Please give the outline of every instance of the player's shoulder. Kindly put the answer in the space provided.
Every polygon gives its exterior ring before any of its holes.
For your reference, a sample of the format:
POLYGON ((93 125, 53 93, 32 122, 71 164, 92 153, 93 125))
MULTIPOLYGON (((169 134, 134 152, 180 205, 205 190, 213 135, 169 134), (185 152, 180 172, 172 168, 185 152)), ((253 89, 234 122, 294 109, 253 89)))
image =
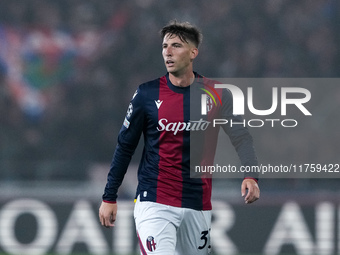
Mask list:
POLYGON ((216 95, 220 100, 221 101, 230 101, 232 100, 232 96, 231 91, 223 86, 219 86, 222 85, 223 85, 221 80, 212 78, 209 78, 202 75, 196 73, 196 77, 197 77, 199 82, 203 88, 207 91, 209 91, 212 95, 216 95))
POLYGON ((138 88, 141 90, 147 90, 155 88, 158 88, 160 84, 161 80, 167 79, 166 78, 166 76, 163 76, 152 80, 150 80, 141 84, 140 84, 138 88))
POLYGON ((195 72, 196 81, 201 84, 205 86, 215 87, 214 86, 214 85, 220 83, 220 82, 215 79, 211 78, 209 78, 200 74, 195 72))
POLYGON ((166 76, 163 76, 152 80, 150 80, 139 85, 136 91, 137 94, 145 100, 149 98, 157 97, 158 95, 159 88, 161 83, 163 82, 161 81, 166 82, 166 76))

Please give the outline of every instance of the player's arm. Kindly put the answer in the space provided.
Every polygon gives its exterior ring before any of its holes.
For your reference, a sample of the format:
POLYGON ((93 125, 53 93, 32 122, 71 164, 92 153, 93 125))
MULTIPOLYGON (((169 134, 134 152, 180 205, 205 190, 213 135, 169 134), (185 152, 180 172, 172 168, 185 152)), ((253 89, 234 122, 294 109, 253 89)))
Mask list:
MULTIPOLYGON (((223 129, 228 135, 232 143, 236 150, 241 162, 242 166, 257 166, 258 162, 255 151, 252 137, 247 128, 242 124, 243 120, 242 116, 238 115, 233 115, 233 99, 231 94, 229 90, 224 89, 222 93, 222 105, 221 112, 222 118, 228 119, 228 123, 239 123, 241 124, 229 125, 223 125, 223 129)), ((244 179, 241 186, 241 190, 242 196, 245 196, 245 203, 251 203, 255 201, 259 198, 260 192, 258 184, 258 173, 244 173, 244 179)))
POLYGON ((117 193, 125 175, 132 156, 137 146, 143 129, 144 117, 144 111, 143 96, 140 87, 134 95, 130 103, 121 129, 118 136, 117 145, 113 157, 107 178, 107 182, 102 199, 103 200, 99 212, 99 217, 102 224, 107 227, 113 226, 113 222, 115 221, 117 210, 116 199, 117 201, 117 193))

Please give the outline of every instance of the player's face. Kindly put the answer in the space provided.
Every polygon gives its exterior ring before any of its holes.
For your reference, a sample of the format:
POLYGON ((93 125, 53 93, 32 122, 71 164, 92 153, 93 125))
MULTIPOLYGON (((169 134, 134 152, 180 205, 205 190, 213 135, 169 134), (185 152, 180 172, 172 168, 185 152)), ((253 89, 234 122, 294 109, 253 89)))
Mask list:
POLYGON ((190 42, 188 43, 182 41, 178 36, 174 35, 170 36, 168 34, 164 37, 162 45, 163 49, 162 53, 166 68, 168 72, 176 76, 184 74, 189 71, 192 72, 192 63, 193 59, 197 56, 198 52, 197 48, 190 42))

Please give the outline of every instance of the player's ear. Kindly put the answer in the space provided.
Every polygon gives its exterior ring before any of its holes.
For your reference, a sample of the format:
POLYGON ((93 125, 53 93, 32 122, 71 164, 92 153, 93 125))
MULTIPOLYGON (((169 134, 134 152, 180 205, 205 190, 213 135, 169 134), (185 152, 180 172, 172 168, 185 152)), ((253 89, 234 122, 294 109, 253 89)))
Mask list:
POLYGON ((191 60, 195 59, 197 57, 198 53, 199 53, 197 48, 195 47, 194 46, 191 50, 191 60))

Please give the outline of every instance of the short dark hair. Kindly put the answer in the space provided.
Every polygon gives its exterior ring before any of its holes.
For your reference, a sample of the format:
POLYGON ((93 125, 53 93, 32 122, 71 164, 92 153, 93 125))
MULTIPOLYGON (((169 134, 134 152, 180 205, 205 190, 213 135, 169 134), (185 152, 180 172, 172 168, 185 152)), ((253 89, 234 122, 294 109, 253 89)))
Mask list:
POLYGON ((191 42, 198 48, 201 42, 202 42, 203 36, 199 29, 188 22, 179 22, 175 20, 171 21, 170 21, 167 25, 162 28, 160 32, 162 40, 167 35, 165 34, 169 34, 169 36, 175 35, 179 37, 182 42, 184 42, 188 43, 189 40, 191 42))

